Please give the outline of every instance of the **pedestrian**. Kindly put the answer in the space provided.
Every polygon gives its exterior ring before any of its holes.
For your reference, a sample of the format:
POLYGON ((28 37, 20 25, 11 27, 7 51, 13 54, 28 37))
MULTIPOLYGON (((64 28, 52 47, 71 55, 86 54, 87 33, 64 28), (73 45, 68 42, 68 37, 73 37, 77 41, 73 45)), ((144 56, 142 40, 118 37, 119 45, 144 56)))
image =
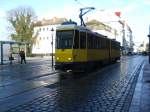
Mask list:
POLYGON ((25 53, 23 49, 19 52, 19 54, 21 58, 21 65, 23 62, 23 60, 26 65, 25 53))
POLYGON ((10 64, 12 64, 13 59, 14 61, 14 56, 13 58, 12 54, 11 52, 9 58, 10 64))

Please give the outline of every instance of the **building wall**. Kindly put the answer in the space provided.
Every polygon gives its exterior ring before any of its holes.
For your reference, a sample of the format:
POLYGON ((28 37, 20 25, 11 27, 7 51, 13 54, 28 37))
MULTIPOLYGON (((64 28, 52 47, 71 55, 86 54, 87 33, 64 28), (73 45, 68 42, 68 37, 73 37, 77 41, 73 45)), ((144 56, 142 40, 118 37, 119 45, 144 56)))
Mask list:
POLYGON ((52 41, 52 35, 53 37, 53 53, 55 53, 55 43, 56 37, 55 39, 56 35, 56 27, 59 25, 46 25, 44 26, 39 26, 34 28, 34 33, 33 38, 35 35, 35 39, 32 50, 32 53, 36 55, 50 55, 52 52, 52 43, 51 45, 52 41), (51 31, 53 27, 54 31, 53 32, 51 31))

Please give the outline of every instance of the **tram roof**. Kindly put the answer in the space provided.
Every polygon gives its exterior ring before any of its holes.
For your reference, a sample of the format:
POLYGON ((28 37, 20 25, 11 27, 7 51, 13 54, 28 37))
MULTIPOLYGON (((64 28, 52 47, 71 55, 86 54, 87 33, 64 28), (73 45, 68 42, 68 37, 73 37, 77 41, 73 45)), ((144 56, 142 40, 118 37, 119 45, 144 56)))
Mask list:
POLYGON ((76 29, 82 31, 80 30, 85 31, 91 31, 91 30, 85 27, 77 25, 71 25, 73 24, 69 25, 63 25, 57 26, 57 28, 55 29, 60 30, 67 30, 76 29))
POLYGON ((76 29, 80 31, 88 32, 92 33, 96 35, 100 35, 106 38, 108 37, 106 36, 101 34, 93 31, 86 27, 75 25, 71 25, 73 24, 69 25, 63 25, 57 26, 57 28, 55 29, 60 30, 69 30, 76 29))
POLYGON ((61 25, 56 27, 57 30, 69 30, 76 29, 80 31, 84 31, 92 33, 96 35, 99 35, 104 38, 108 39, 112 41, 116 41, 117 42, 116 40, 108 38, 108 37, 99 33, 93 31, 88 28, 82 26, 71 24, 72 25, 68 24, 70 25, 61 25))

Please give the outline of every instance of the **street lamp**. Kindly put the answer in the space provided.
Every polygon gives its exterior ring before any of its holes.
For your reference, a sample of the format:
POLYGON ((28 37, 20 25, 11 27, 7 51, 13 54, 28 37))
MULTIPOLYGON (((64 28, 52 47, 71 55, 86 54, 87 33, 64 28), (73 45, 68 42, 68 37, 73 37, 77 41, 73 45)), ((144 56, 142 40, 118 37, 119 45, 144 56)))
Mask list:
POLYGON ((1 64, 3 64, 3 42, 0 42, 0 46, 1 50, 0 49, 1 59, 1 64))
POLYGON ((52 27, 51 31, 52 35, 52 43, 51 41, 52 49, 52 69, 53 67, 53 35, 54 29, 52 27))
POLYGON ((117 21, 122 25, 122 45, 124 49, 122 51, 122 55, 126 54, 126 49, 127 49, 125 35, 125 22, 126 21, 122 20, 117 21))
POLYGON ((150 25, 149 28, 149 35, 148 33, 149 41, 149 64, 150 62, 150 25))

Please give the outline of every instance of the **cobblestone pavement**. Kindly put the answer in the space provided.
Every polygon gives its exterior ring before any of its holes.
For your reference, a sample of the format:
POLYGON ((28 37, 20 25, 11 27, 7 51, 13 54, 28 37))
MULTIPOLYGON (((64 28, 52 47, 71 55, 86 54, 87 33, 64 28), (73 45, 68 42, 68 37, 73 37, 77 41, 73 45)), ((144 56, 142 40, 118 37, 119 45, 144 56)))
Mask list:
POLYGON ((0 68, 0 86, 9 85, 13 83, 15 83, 19 81, 21 81, 25 79, 30 79, 35 77, 39 77, 44 75, 49 74, 53 72, 51 67, 50 60, 46 59, 48 60, 32 60, 28 61, 27 59, 27 64, 23 64, 15 63, 11 65, 10 64, 6 65, 1 65, 0 68))
POLYGON ((53 91, 49 93, 48 94, 37 98, 33 100, 13 108, 10 109, 6 112, 127 112, 129 108, 132 98, 134 91, 135 86, 141 66, 143 62, 143 58, 139 57, 135 57, 137 58, 127 59, 122 59, 122 62, 117 64, 112 65, 105 68, 100 71, 95 72, 81 78, 76 78, 66 82, 61 82, 44 87, 47 88, 53 89, 53 91))
MULTIPOLYGON (((0 65, 0 101, 0 105, 4 103, 1 102, 5 100, 8 98, 10 98, 14 96, 20 95, 24 93, 40 87, 46 85, 57 82, 57 81, 56 77, 57 77, 56 71, 52 69, 51 65, 51 61, 48 57, 48 59, 39 58, 35 59, 36 58, 32 59, 27 59, 27 64, 14 63, 12 64, 0 65), (54 80, 55 78, 56 80, 54 80)), ((0 112, 2 111, 4 106, 3 106, 1 107, 0 108, 0 112)), ((15 102, 14 103, 15 105, 15 102)))

